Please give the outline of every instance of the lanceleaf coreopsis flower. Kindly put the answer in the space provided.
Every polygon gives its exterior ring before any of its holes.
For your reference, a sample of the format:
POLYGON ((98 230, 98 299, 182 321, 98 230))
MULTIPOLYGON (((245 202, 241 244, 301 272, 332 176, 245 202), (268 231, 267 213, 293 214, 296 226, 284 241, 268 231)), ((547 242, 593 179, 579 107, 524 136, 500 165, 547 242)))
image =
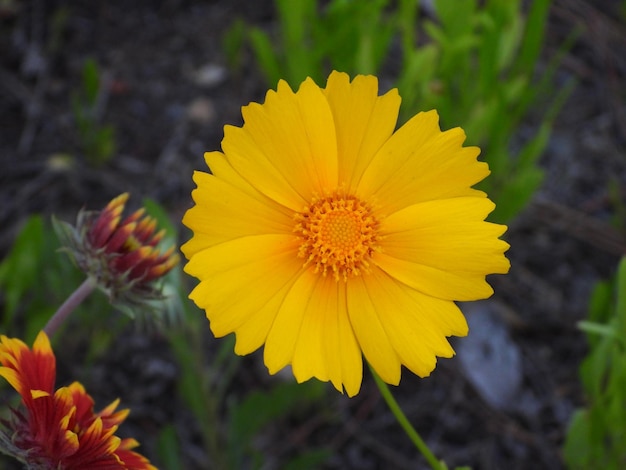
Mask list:
POLYGON ((399 384, 402 364, 419 376, 427 376, 435 367, 437 357, 450 357, 455 353, 445 337, 466 335, 469 327, 455 302, 488 298, 493 291, 484 278, 489 273, 506 273, 510 265, 504 254, 509 244, 499 239, 507 227, 483 221, 495 206, 483 192, 470 188, 489 174, 487 163, 477 162, 478 147, 462 147, 466 134, 459 128, 441 132, 436 111, 419 113, 394 132, 401 98, 395 89, 379 97, 376 77, 359 75, 351 82, 347 74, 332 72, 324 90, 307 78, 295 94, 283 80, 275 91, 268 91, 264 104, 253 103, 243 108, 243 127, 225 126, 222 151, 204 155, 212 173, 195 172, 194 205, 182 219, 194 235, 181 249, 189 261, 184 270, 200 280, 190 296, 205 311, 215 336, 236 332, 236 354, 249 354, 264 344, 264 362, 272 374, 290 364, 298 382, 315 376, 352 396, 359 391, 362 379, 362 355, 386 383, 399 384))
POLYGON ((145 209, 141 208, 122 220, 122 216, 129 194, 124 193, 109 202, 102 211, 80 211, 75 227, 63 222, 56 222, 57 230, 67 250, 80 269, 96 282, 97 286, 108 295, 109 299, 132 315, 132 307, 138 307, 161 297, 160 289, 155 285, 155 281, 167 273, 179 263, 179 255, 174 252, 174 245, 165 251, 161 251, 160 245, 165 235, 165 230, 156 231, 157 223, 155 219, 145 214, 145 209))
POLYGON ((116 410, 120 400, 115 401, 98 413, 93 411, 94 401, 79 382, 75 382, 68 386, 54 390, 56 371, 56 360, 46 333, 40 332, 31 349, 20 340, 0 335, 0 373, 21 396, 24 409, 13 410, 12 419, 2 422, 9 432, 0 431, 0 450, 19 459, 31 469, 52 470, 118 469, 155 470, 146 458, 132 450, 139 444, 132 438, 121 439, 114 434, 128 414, 128 410, 116 410))

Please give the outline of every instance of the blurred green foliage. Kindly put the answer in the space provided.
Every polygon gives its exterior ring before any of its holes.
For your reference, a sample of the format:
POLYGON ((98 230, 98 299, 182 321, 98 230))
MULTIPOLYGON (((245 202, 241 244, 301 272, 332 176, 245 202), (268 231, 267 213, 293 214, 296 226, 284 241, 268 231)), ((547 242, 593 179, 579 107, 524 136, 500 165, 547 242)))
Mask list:
POLYGON ((275 0, 278 25, 278 32, 273 42, 268 34, 259 28, 250 28, 249 39, 260 67, 270 86, 274 87, 279 79, 284 79, 294 87, 310 75, 318 84, 326 77, 328 68, 363 73, 376 73, 386 57, 393 31, 393 20, 383 13, 388 0, 357 1, 351 0, 332 0, 321 10, 317 0, 275 0))
MULTIPOLYGON (((0 324, 3 334, 20 337, 29 345, 58 307, 84 279, 83 274, 69 262, 65 256, 58 253, 59 243, 50 224, 45 222, 41 216, 35 215, 25 221, 9 252, 0 264, 0 290, 3 296, 3 310, 0 324)), ((86 306, 96 307, 90 302, 80 308, 83 313, 86 306)), ((96 309, 95 314, 103 309, 96 309)))
POLYGON ((596 285, 591 298, 588 320, 580 323, 580 328, 586 332, 589 345, 589 353, 581 365, 580 374, 586 397, 587 405, 574 413, 571 419, 564 446, 564 457, 568 467, 573 470, 586 469, 618 470, 626 467, 626 258, 623 258, 618 267, 617 275, 614 282, 601 282, 596 285))
MULTIPOLYGON (((315 404, 320 402, 326 390, 325 384, 316 380, 312 380, 303 384, 298 384, 292 381, 278 384, 268 391, 257 390, 251 392, 231 408, 229 416, 229 464, 228 468, 262 468, 267 456, 254 448, 251 444, 254 440, 264 429, 272 423, 278 422, 285 417, 310 414, 315 404)), ((328 450, 320 449, 314 449, 307 451, 300 451, 299 455, 293 460, 287 460, 280 468, 309 469, 317 468, 331 455, 328 450)))
POLYGON ((101 117, 102 97, 104 93, 100 70, 95 60, 87 59, 82 68, 80 88, 72 94, 72 108, 74 120, 77 128, 81 150, 88 162, 94 165, 99 165, 108 162, 116 151, 115 129, 110 125, 101 124, 101 117))
POLYGON ((278 25, 274 35, 257 28, 246 29, 239 20, 225 37, 225 50, 232 67, 240 64, 245 32, 259 67, 271 88, 282 78, 295 88, 308 75, 320 84, 332 69, 354 74, 380 74, 381 70, 392 76, 403 100, 400 123, 420 111, 438 109, 443 129, 460 125, 466 130, 469 144, 481 146, 483 158, 490 166, 492 174, 481 186, 498 204, 491 217, 494 221, 507 222, 523 209, 541 183, 544 174, 536 163, 547 145, 554 117, 574 85, 570 82, 555 92, 554 75, 560 55, 539 70, 538 62, 543 46, 550 0, 534 0, 525 12, 522 0, 488 0, 480 3, 476 0, 433 0, 433 19, 419 18, 419 0, 387 1, 331 0, 331 2, 275 0, 278 25), (522 136, 521 125, 532 121, 530 134, 522 136))

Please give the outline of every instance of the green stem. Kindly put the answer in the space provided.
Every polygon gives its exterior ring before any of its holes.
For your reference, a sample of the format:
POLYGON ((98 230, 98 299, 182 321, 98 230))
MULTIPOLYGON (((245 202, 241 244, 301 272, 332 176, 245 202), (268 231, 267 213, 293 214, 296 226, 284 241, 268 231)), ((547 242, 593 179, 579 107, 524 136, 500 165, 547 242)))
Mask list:
POLYGON ((370 366, 371 372, 379 389, 389 408, 400 425, 404 430, 410 439, 425 458, 433 470, 443 470, 446 468, 435 456, 411 424, 395 399, 392 395, 387 384, 380 378, 374 369, 370 366))
POLYGON ((96 286, 96 280, 89 276, 65 301, 52 316, 44 328, 44 332, 50 337, 54 334, 59 327, 78 305, 93 291, 96 286))

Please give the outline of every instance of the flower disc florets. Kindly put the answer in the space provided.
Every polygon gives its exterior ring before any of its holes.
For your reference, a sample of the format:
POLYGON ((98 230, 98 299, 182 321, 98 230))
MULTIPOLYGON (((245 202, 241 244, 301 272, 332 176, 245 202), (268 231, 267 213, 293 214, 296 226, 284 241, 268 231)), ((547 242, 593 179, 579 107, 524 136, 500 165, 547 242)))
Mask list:
POLYGON ((377 242, 379 238, 378 229, 379 223, 373 215, 371 208, 356 197, 339 192, 321 198, 314 197, 310 205, 293 217, 296 222, 294 231, 302 240, 297 256, 305 259, 305 265, 314 265, 316 273, 322 273, 325 277, 330 270, 336 280, 342 279, 347 282, 348 277, 357 276, 369 270, 369 259, 373 252, 380 250, 377 242))

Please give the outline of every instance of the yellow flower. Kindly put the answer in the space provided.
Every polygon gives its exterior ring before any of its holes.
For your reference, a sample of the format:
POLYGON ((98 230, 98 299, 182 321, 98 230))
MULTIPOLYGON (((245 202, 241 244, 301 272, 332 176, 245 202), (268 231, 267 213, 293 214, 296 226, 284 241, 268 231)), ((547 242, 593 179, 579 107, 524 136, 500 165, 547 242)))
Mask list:
POLYGON ((499 239, 507 227, 483 221, 495 206, 484 193, 470 187, 489 175, 487 164, 477 161, 478 147, 461 147, 466 135, 460 127, 441 133, 436 111, 419 113, 394 133, 401 98, 395 89, 380 97, 375 76, 357 76, 351 83, 348 75, 333 71, 324 90, 308 78, 295 94, 283 80, 275 91, 268 91, 264 104, 253 103, 243 108, 243 127, 225 126, 221 152, 210 152, 204 155, 212 173, 195 172, 194 204, 182 220, 195 234, 181 249, 189 261, 184 270, 201 281, 189 296, 206 314, 217 337, 236 333, 236 354, 249 354, 265 344, 264 361, 272 375, 290 364, 299 383, 315 376, 352 396, 359 392, 362 379, 362 355, 386 383, 399 384, 402 364, 421 377, 431 374, 438 357, 450 357, 455 353, 445 337, 466 335, 469 327, 455 302, 487 298, 494 292, 484 279, 488 273, 506 273, 510 265, 504 254, 509 244, 499 239))

